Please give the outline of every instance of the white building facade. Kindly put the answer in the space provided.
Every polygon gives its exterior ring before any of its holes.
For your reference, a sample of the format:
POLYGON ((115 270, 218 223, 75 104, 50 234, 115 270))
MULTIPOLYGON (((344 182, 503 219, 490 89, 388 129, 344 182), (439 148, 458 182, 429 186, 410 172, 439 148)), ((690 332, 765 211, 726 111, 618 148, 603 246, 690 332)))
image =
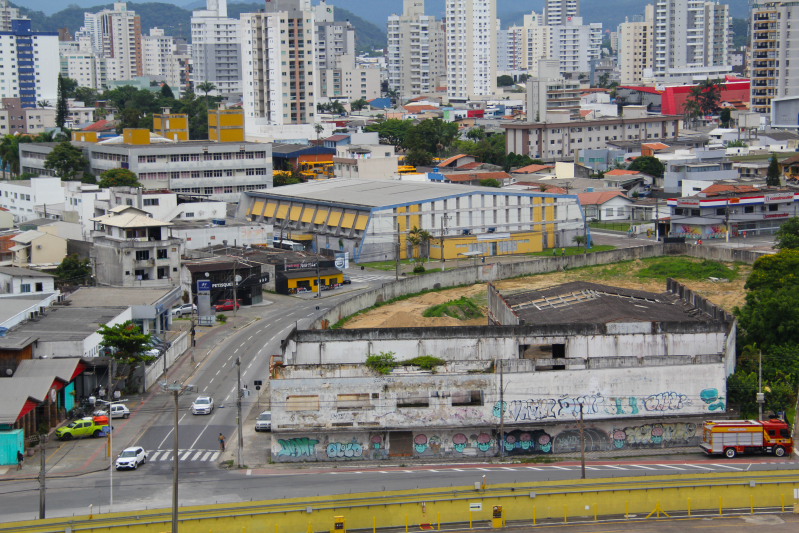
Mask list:
POLYGON ((618 53, 618 63, 620 70, 621 85, 634 85, 641 84, 645 76, 653 67, 654 35, 653 10, 651 5, 646 8, 645 20, 626 21, 619 25, 617 45, 618 53))
POLYGON ((580 0, 546 0, 544 7, 544 17, 546 25, 560 25, 580 15, 580 0))
POLYGON ((40 101, 54 101, 57 96, 57 78, 59 70, 58 32, 32 32, 31 21, 27 19, 13 19, 10 31, 0 31, 0 58, 2 69, 0 73, 0 94, 2 98, 20 98, 22 107, 33 108, 40 101))
POLYGON ((242 91, 242 75, 241 38, 239 20, 227 18, 227 0, 207 0, 207 10, 193 11, 191 20, 192 50, 193 67, 191 80, 194 86, 203 82, 211 82, 217 87, 208 94, 217 95, 225 95, 242 91))
POLYGON ((85 13, 82 34, 90 35, 93 49, 106 59, 106 75, 108 80, 128 80, 143 75, 143 68, 140 17, 133 11, 128 11, 125 2, 116 2, 112 9, 107 9, 95 14, 85 13))
POLYGON ((463 102, 476 97, 486 97, 496 94, 496 35, 495 31, 496 9, 496 0, 445 0, 446 20, 447 93, 450 100, 463 102))
MULTIPOLYGON (((751 76, 750 93, 751 111, 768 116, 772 111, 772 99, 778 97, 782 98, 799 96, 799 71, 789 68, 789 58, 799 47, 799 32, 790 30, 790 20, 799 17, 799 5, 793 2, 771 2, 753 4, 750 20, 751 24, 751 40, 750 72, 751 76)), ((789 120, 780 123, 794 123, 795 115, 789 120)))
POLYGON ((387 60, 389 88, 397 91, 404 100, 435 91, 437 79, 445 74, 445 47, 444 34, 441 21, 424 14, 424 0, 403 0, 403 14, 388 16, 387 29, 388 45, 387 60))

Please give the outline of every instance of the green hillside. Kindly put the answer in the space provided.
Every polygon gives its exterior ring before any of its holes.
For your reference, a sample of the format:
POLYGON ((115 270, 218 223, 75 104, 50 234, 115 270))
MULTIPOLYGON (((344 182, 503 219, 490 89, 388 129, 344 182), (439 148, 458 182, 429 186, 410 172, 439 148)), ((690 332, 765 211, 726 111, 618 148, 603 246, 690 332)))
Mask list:
MULTIPOLYGON (((146 35, 152 27, 162 28, 167 35, 182 36, 190 42, 190 26, 191 10, 182 8, 172 4, 154 2, 136 3, 128 1, 128 8, 141 17, 142 32, 146 35)), ((21 13, 31 19, 33 31, 55 31, 66 26, 73 35, 83 24, 85 11, 95 13, 107 8, 112 8, 114 4, 110 3, 89 8, 82 8, 73 4, 49 17, 42 12, 20 6, 21 13)), ((386 33, 375 25, 346 10, 336 7, 335 13, 337 21, 349 20, 356 31, 356 45, 359 51, 386 47, 386 33)), ((264 7, 261 1, 251 3, 228 3, 228 14, 230 18, 238 19, 241 13, 256 12, 264 7)))

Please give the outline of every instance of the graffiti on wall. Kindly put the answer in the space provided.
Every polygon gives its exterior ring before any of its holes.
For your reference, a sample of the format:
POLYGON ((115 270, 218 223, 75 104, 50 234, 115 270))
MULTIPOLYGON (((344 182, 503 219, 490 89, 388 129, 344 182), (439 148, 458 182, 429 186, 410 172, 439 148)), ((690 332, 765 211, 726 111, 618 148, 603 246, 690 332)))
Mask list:
POLYGON ((451 438, 438 435, 432 435, 428 437, 426 434, 421 433, 414 435, 414 455, 428 455, 441 456, 450 455, 453 451, 460 454, 473 456, 486 454, 491 455, 497 445, 496 439, 490 434, 485 432, 477 434, 473 434, 467 437, 465 433, 455 433, 451 438))
MULTIPOLYGON (((579 415, 581 405, 584 417, 588 417, 602 413, 615 416, 625 415, 632 416, 645 412, 679 411, 693 404, 686 394, 669 391, 643 397, 630 396, 620 397, 604 397, 600 395, 543 399, 516 400, 509 402, 504 402, 502 406, 497 401, 492 410, 493 417, 499 418, 503 410, 510 421, 537 421, 564 418, 574 419, 579 415)), ((705 389, 701 396, 710 411, 724 408, 723 399, 719 397, 717 389, 705 389)))
POLYGON ((361 457, 363 453, 363 448, 354 437, 351 442, 343 443, 329 443, 326 448, 326 453, 329 459, 348 459, 361 457))
POLYGON ((315 457, 315 445, 320 441, 303 437, 302 438, 282 439, 277 441, 281 447, 281 450, 277 454, 278 456, 299 457, 315 457))

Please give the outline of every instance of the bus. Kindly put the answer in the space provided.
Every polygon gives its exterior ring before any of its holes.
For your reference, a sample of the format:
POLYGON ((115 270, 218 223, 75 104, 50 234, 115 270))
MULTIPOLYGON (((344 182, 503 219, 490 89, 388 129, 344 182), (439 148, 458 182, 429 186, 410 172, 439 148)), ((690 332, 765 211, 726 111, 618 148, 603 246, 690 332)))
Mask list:
POLYGON ((273 248, 295 251, 304 251, 304 245, 301 243, 285 239, 281 241, 279 237, 274 237, 274 241, 273 248))
POLYGON ((400 175, 405 174, 412 174, 416 173, 416 169, 417 170, 415 166, 406 165, 402 165, 398 167, 398 171, 400 175))

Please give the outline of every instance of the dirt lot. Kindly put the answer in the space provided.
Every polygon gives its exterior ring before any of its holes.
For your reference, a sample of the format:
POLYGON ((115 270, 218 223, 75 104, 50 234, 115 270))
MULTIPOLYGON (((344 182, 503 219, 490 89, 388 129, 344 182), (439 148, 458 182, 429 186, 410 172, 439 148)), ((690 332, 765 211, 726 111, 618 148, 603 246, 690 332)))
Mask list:
MULTIPOLYGON (((486 284, 477 284, 470 287, 426 294, 374 309, 347 322, 343 328, 420 327, 474 325, 486 324, 486 319, 460 320, 450 317, 426 318, 421 315, 429 307, 466 296, 470 298, 485 312, 486 284)), ((586 281, 659 293, 665 291, 665 280, 636 278, 636 272, 646 267, 644 262, 639 260, 626 263, 593 267, 571 271, 559 272, 501 281, 495 283, 502 295, 554 286, 571 281, 586 281)), ((717 282, 676 279, 712 302, 729 311, 735 306, 743 306, 745 294, 743 287, 751 269, 750 265, 739 265, 737 278, 729 282, 717 282)))

